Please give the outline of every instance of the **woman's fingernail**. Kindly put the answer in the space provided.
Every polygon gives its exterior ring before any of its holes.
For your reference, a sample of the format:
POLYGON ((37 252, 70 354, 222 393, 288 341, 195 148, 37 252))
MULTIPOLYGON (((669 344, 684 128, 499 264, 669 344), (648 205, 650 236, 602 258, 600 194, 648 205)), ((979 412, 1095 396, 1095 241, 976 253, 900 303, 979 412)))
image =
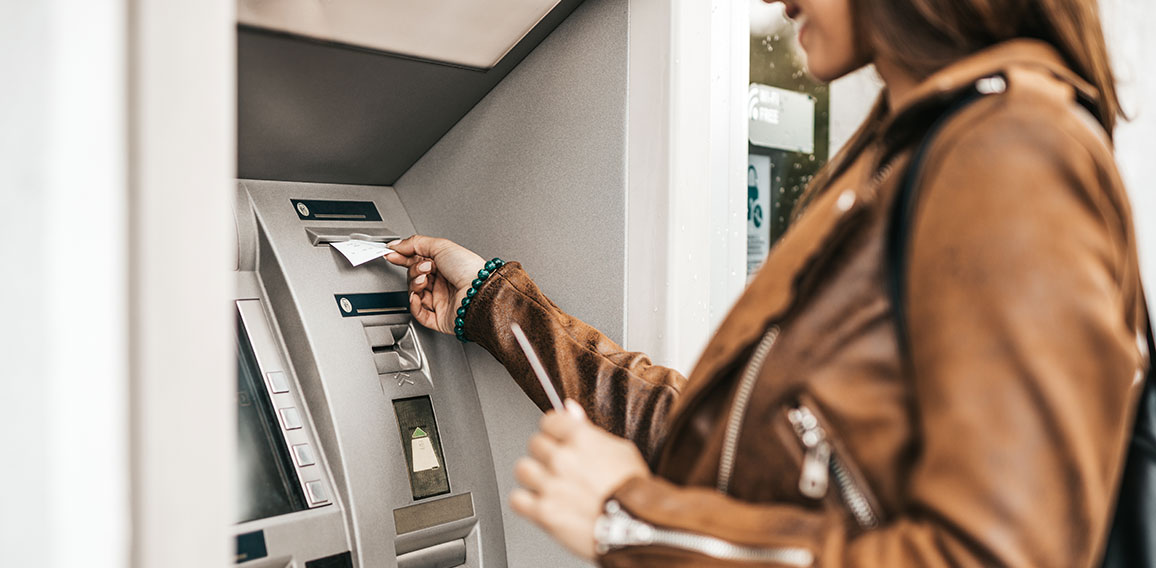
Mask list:
POLYGON ((572 399, 565 399, 564 405, 568 412, 573 416, 581 419, 585 419, 586 415, 584 410, 581 405, 572 399))
POLYGON ((422 272, 429 272, 432 267, 432 263, 428 261, 422 263, 418 265, 418 270, 422 272))
POLYGON ((424 284, 426 280, 426 276, 424 274, 416 277, 413 281, 415 285, 420 285, 424 284))
POLYGON ((391 248, 396 245, 402 242, 402 239, 397 239, 386 243, 386 246, 391 247, 391 248))

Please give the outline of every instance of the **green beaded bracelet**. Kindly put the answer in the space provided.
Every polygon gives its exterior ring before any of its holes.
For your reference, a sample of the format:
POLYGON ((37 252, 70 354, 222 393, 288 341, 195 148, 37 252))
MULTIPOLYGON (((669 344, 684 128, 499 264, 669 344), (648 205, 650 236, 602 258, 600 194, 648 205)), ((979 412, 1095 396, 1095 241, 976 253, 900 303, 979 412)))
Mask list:
POLYGON ((464 336, 464 320, 468 306, 471 304, 472 300, 477 294, 481 286, 490 275, 506 263, 499 258, 494 258, 486 263, 484 267, 477 273, 477 278, 472 281, 471 288, 467 290, 466 295, 456 313, 454 333, 457 338, 464 343, 468 341, 464 336))

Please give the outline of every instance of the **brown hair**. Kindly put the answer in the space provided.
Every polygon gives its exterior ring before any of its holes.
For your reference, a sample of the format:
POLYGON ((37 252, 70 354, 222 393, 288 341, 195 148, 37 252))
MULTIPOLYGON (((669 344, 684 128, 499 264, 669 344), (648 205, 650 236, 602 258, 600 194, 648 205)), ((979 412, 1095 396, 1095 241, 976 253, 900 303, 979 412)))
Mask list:
POLYGON ((853 0, 861 38, 876 54, 896 63, 917 77, 926 77, 956 60, 995 44, 1014 38, 1035 38, 1051 44, 1064 58, 1069 67, 1094 87, 1100 95, 1098 117, 1109 134, 1113 131, 1120 108, 1113 74, 1101 25, 1097 0, 853 0))
MULTIPOLYGON (((858 33, 857 40, 864 52, 889 60, 921 79, 975 52, 1013 38, 1030 38, 1042 40, 1055 48, 1073 71, 1093 86, 1099 95, 1097 117, 1111 138, 1118 118, 1122 113, 1100 19, 1097 0, 851 0, 858 33)), ((815 178, 801 204, 817 193, 872 140, 888 108, 882 96, 864 123, 847 144, 815 178)))

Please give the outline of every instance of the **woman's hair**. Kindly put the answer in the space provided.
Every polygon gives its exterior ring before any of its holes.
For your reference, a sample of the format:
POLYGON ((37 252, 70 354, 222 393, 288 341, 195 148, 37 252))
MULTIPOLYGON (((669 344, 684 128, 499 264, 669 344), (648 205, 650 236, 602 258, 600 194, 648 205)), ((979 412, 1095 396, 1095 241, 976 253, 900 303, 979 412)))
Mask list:
POLYGON ((1120 108, 1113 74, 1100 20, 1097 0, 852 0, 860 41, 878 57, 884 57, 922 79, 953 62, 992 45, 1015 38, 1034 38, 1050 44, 1062 55, 1069 67, 1096 89, 1099 95, 1098 117, 1109 134, 1113 131, 1120 108))
MULTIPOLYGON (((1122 113, 1100 19, 1097 0, 851 0, 857 31, 857 41, 865 52, 889 60, 921 80, 954 62, 993 45, 1015 38, 1031 38, 1044 41, 1055 48, 1073 71, 1093 86, 1099 96, 1096 111, 1097 118, 1111 137, 1118 118, 1122 113)), ((855 157, 873 138, 888 109, 882 96, 864 123, 842 151, 818 174, 801 203, 819 191, 846 167, 845 160, 855 157)))

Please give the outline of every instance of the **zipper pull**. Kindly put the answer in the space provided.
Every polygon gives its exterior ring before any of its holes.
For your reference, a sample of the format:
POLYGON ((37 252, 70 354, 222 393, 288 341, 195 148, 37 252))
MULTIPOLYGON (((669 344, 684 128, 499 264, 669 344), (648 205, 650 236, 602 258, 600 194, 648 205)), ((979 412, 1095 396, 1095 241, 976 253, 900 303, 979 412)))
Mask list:
POLYGON ((636 519, 621 507, 617 500, 609 500, 604 507, 604 512, 596 521, 594 531, 596 546, 596 552, 601 555, 613 550, 627 546, 636 546, 653 544, 655 539, 655 529, 650 525, 636 519))
POLYGON ((814 499, 819 499, 825 496, 828 489, 830 472, 831 446, 826 439, 825 432, 819 427, 817 418, 805 406, 790 410, 788 417, 805 449, 799 484, 799 489, 802 495, 814 499))
POLYGON ((806 450, 799 485, 799 489, 804 496, 815 499, 821 499, 826 493, 829 482, 829 470, 830 446, 825 440, 806 450))

